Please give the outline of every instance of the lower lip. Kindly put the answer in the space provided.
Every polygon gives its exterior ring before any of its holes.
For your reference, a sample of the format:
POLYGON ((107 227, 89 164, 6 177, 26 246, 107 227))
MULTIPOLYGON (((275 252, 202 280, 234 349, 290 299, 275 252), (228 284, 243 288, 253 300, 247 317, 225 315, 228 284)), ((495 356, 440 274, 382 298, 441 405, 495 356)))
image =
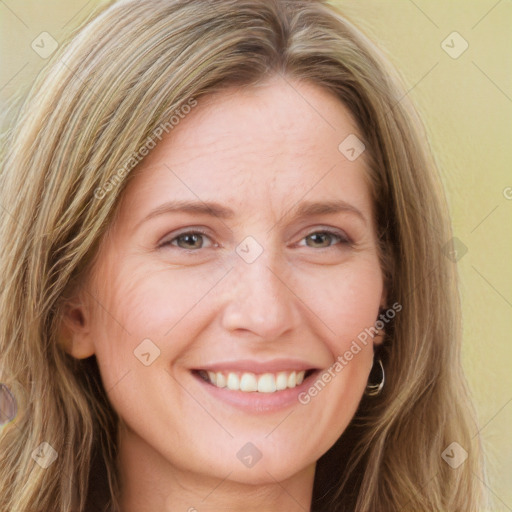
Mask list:
POLYGON ((245 392, 233 390, 218 387, 206 381, 194 372, 193 376, 210 395, 223 402, 250 413, 260 413, 280 411, 294 405, 300 405, 298 395, 308 389, 320 370, 315 370, 299 385, 294 388, 290 388, 272 393, 252 392, 245 392))

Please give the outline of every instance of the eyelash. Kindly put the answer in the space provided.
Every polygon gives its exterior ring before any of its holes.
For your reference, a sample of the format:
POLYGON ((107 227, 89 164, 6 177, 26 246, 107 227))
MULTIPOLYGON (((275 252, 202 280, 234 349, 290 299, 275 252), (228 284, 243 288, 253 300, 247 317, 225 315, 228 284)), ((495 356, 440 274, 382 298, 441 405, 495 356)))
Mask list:
MULTIPOLYGON (((313 231, 301 239, 301 241, 315 234, 324 234, 332 237, 338 239, 338 244, 334 243, 326 247, 322 247, 318 249, 330 249, 338 245, 352 246, 354 244, 345 233, 335 230, 326 228, 313 231)), ((209 238, 207 233, 199 229, 193 229, 195 230, 185 231, 180 233, 170 240, 162 243, 159 247, 166 247, 170 246, 184 251, 195 252, 203 248, 195 249, 185 249, 177 246, 172 243, 181 237, 188 235, 200 235, 204 237, 209 238)))

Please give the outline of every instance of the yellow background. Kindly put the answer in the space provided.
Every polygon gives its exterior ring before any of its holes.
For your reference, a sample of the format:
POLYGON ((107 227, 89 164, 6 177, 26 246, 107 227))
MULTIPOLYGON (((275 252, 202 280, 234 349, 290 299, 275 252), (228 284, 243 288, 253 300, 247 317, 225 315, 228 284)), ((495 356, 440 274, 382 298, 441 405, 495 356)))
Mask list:
MULTIPOLYGON (((465 331, 464 362, 479 414, 480 429, 488 459, 488 486, 494 501, 493 510, 512 510, 512 335, 512 187, 512 123, 512 2, 508 0, 391 0, 332 0, 342 7, 346 15, 375 40, 399 69, 410 89, 409 93, 421 111, 429 132, 432 146, 441 167, 451 206, 455 235, 468 250, 459 260, 465 331), (470 45, 456 60, 446 53, 440 44, 455 31, 470 45)), ((12 114, 7 109, 13 97, 24 94, 45 61, 32 50, 31 43, 41 32, 48 32, 59 42, 99 5, 99 0, 5 0, 0 2, 0 93, 2 124, 4 131, 12 114)))

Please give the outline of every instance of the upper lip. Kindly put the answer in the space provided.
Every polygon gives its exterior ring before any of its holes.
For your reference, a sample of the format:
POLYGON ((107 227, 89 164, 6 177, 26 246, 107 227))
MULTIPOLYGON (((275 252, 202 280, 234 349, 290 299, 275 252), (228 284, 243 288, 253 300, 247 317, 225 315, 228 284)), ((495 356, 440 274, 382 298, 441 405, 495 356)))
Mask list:
POLYGON ((250 372, 259 374, 262 373, 272 373, 280 371, 297 371, 316 369, 315 365, 302 360, 292 359, 274 359, 266 361, 246 360, 238 360, 209 363, 196 368, 198 370, 204 370, 216 372, 221 371, 229 371, 250 372))

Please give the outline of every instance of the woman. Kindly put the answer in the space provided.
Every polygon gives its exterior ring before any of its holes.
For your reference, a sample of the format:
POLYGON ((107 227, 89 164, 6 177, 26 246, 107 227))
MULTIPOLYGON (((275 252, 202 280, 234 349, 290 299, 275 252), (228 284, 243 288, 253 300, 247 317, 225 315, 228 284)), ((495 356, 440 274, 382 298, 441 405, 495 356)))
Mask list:
POLYGON ((372 44, 332 7, 321 1, 247 0, 198 1, 129 0, 108 5, 71 40, 39 79, 26 102, 7 145, 1 178, 2 225, 1 381, 18 406, 1 433, 0 509, 21 511, 264 510, 361 511, 480 510, 480 445, 474 437, 471 408, 460 366, 460 320, 455 271, 443 248, 451 237, 445 201, 422 128, 397 77, 372 44))

